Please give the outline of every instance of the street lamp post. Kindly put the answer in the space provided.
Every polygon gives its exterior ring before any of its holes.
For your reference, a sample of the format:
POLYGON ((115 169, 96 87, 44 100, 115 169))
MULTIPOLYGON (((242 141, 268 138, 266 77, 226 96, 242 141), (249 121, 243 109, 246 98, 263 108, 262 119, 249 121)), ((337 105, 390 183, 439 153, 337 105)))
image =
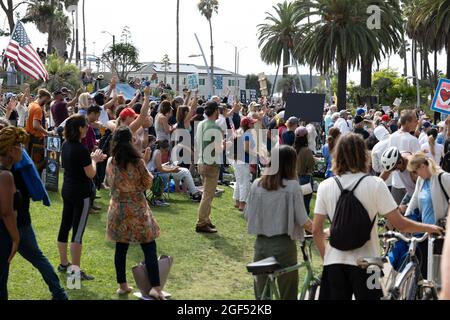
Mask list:
POLYGON ((235 49, 235 72, 234 70, 235 76, 235 94, 237 95, 239 94, 238 89, 239 91, 238 78, 239 69, 240 59, 240 52, 248 48, 246 47, 244 47, 238 50, 238 47, 232 43, 228 41, 227 41, 224 43, 232 45, 235 49))
POLYGON ((195 37, 200 49, 202 57, 203 57, 209 80, 210 78, 210 89, 211 95, 214 95, 214 79, 212 74, 210 71, 207 60, 200 42, 196 33, 195 32, 195 37))
POLYGON ((116 40, 115 35, 114 35, 107 31, 102 31, 103 34, 109 34, 113 39, 112 50, 113 60, 112 65, 113 73, 115 72, 116 68, 116 61, 115 50, 116 40))

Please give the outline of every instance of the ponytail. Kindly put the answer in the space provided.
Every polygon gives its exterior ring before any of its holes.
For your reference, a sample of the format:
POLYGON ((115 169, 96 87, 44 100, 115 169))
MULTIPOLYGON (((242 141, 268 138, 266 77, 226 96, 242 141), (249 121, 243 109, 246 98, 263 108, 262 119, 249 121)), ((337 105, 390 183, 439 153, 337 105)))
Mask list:
POLYGON ((338 138, 339 138, 341 134, 339 129, 336 128, 332 128, 329 130, 327 142, 329 147, 329 150, 331 153, 337 144, 338 138))
POLYGON ((438 134, 438 131, 435 129, 433 129, 428 133, 429 137, 429 145, 431 150, 431 154, 435 157, 436 151, 436 142, 438 134))

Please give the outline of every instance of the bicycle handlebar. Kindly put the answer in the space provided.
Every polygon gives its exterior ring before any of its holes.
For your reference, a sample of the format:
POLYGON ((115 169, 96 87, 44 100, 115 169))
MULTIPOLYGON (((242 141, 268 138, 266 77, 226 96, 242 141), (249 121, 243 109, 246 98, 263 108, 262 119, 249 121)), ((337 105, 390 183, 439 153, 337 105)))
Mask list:
POLYGON ((380 238, 392 239, 393 238, 403 241, 409 244, 410 243, 414 242, 421 243, 426 241, 431 236, 427 233, 426 233, 420 238, 415 237, 409 238, 402 234, 397 232, 391 232, 393 231, 385 233, 379 235, 380 238))

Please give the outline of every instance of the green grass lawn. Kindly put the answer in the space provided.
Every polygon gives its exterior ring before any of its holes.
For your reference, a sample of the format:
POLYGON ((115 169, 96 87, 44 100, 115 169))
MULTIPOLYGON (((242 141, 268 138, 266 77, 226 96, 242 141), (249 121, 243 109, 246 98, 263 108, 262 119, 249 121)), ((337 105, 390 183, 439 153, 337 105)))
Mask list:
MULTIPOLYGON (((192 202, 182 195, 171 195, 171 207, 153 209, 162 230, 161 238, 157 240, 158 255, 169 255, 174 257, 174 264, 165 290, 171 293, 174 300, 244 300, 253 299, 253 277, 246 272, 246 265, 252 261, 254 237, 247 235, 246 223, 242 215, 234 208, 231 189, 227 189, 222 198, 216 198, 213 204, 213 221, 218 226, 219 235, 199 235, 194 232, 196 221, 198 204, 192 202)), ((82 290, 68 291, 71 300, 112 300, 119 299, 115 292, 117 288, 114 265, 114 244, 106 240, 105 230, 106 226, 106 214, 109 198, 107 192, 101 191, 101 199, 96 202, 103 208, 102 215, 90 215, 84 239, 84 250, 82 258, 82 268, 95 277, 95 281, 83 282, 82 290)), ((56 242, 61 217, 62 203, 60 194, 52 194, 52 208, 45 208, 39 202, 32 205, 32 217, 39 244, 54 266, 59 264, 56 242)), ((12 263, 9 282, 10 300, 49 300, 51 296, 38 271, 18 255, 12 263)), ((129 284, 135 287, 131 271, 132 267, 143 260, 143 254, 139 246, 131 246, 128 256, 127 273, 129 284)), ((66 276, 60 273, 60 278, 65 288, 66 276)), ((316 253, 315 260, 317 267, 318 261, 316 253)), ((132 295, 127 299, 136 299, 132 295)))

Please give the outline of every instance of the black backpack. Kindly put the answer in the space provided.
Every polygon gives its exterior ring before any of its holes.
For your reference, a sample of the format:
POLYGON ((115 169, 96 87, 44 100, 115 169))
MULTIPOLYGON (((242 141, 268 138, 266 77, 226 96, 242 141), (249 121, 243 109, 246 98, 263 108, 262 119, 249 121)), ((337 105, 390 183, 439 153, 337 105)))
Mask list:
POLYGON ((444 156, 441 162, 441 167, 445 172, 450 173, 450 152, 447 152, 444 156))
POLYGON ((342 193, 337 204, 335 213, 330 230, 330 245, 335 248, 341 251, 350 251, 358 249, 362 247, 370 240, 372 230, 377 219, 377 216, 372 222, 367 211, 358 199, 355 197, 354 192, 365 178, 371 175, 366 175, 360 179, 354 188, 350 191, 343 189, 342 185, 337 177, 334 178, 338 185, 342 193))

